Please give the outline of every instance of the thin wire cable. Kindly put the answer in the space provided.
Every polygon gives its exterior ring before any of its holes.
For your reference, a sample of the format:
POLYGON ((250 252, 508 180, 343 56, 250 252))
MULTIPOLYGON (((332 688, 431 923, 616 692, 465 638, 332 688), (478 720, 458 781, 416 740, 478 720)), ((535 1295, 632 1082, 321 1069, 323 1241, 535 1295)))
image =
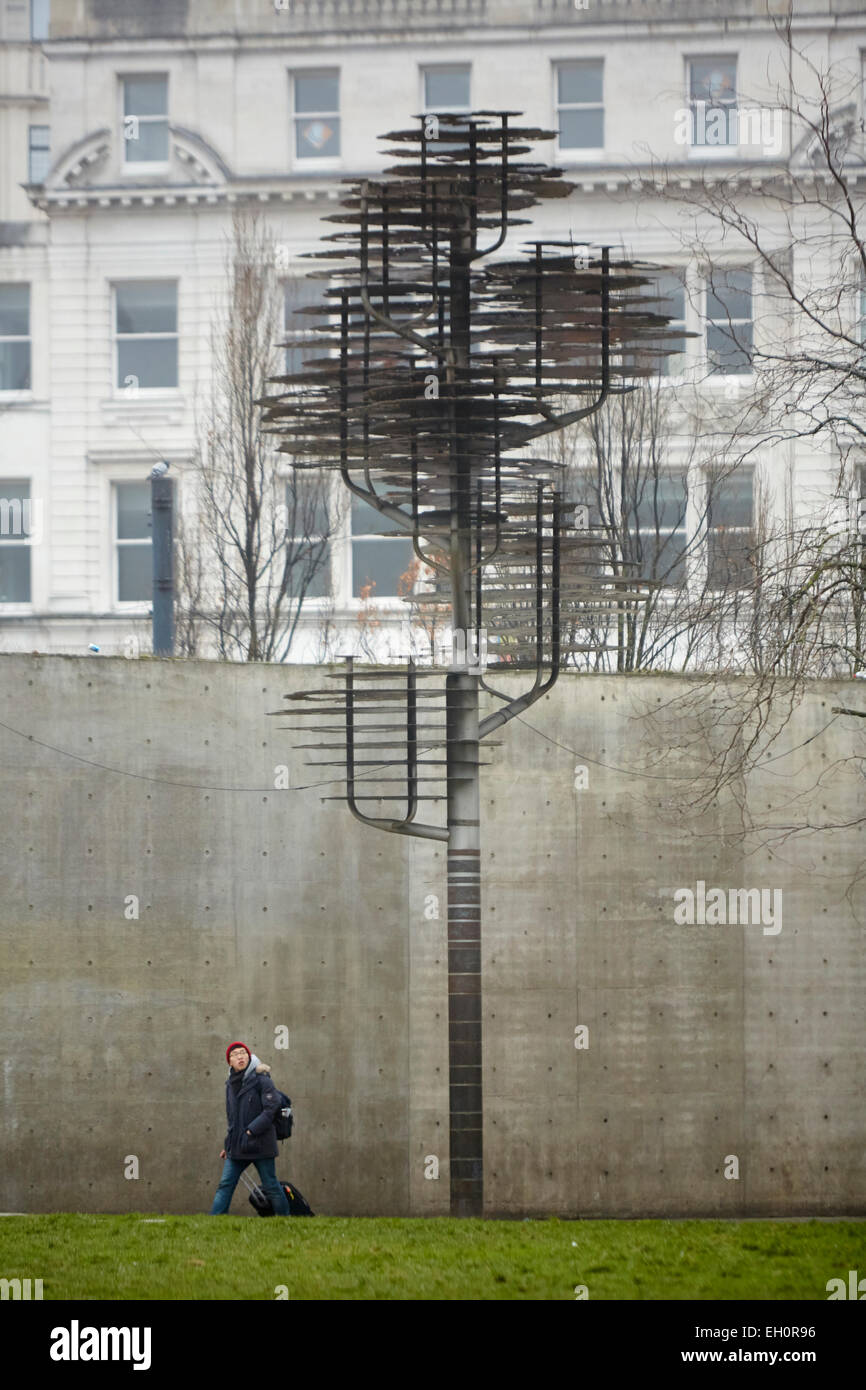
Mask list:
MULTIPOLYGON (((344 781, 344 777, 337 777, 295 787, 276 789, 272 786, 258 787, 222 786, 181 782, 106 765, 50 744, 0 721, 0 727, 19 737, 61 756, 67 757, 99 770, 155 784, 205 791, 270 793, 276 790, 298 791, 328 786, 344 781)), ((375 777, 375 773, 388 765, 384 762, 367 773, 358 774, 356 781, 368 777, 375 777)), ((420 751, 428 751, 435 745, 429 745, 420 751)))
MULTIPOLYGON (((0 721, 0 727, 21 738, 56 754, 75 760, 99 770, 155 784, 195 790, 224 792, 269 793, 275 790, 301 791, 334 785, 345 780, 340 776, 294 787, 276 789, 272 786, 256 787, 223 786, 182 782, 106 765, 46 742, 0 721)), ((617 772, 622 775, 647 780, 694 780, 694 774, 658 774, 623 768, 601 761, 560 742, 530 723, 521 714, 515 717, 530 730, 553 745, 596 766, 617 772)), ((799 744, 766 760, 760 767, 764 767, 799 750, 823 734, 839 718, 835 715, 824 727, 799 744)), ((357 780, 371 778, 389 764, 383 762, 366 773, 358 774, 357 780)), ((429 751, 435 745, 428 745, 418 751, 429 751)))
MULTIPOLYGON (((677 774, 662 774, 643 772, 639 770, 622 768, 593 758, 554 739, 530 723, 520 714, 515 718, 529 729, 555 746, 596 766, 617 772, 623 775, 637 777, 648 780, 695 780, 695 773, 677 774)), ((838 716, 834 716, 825 726, 799 744, 790 749, 766 759, 760 766, 762 768, 803 748, 820 736, 835 722, 838 716)))

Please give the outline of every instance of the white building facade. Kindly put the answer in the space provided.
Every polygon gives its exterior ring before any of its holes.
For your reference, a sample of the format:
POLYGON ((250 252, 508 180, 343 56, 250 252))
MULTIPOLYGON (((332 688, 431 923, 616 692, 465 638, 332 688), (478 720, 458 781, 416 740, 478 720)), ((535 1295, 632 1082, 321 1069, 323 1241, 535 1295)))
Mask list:
MULTIPOLYGON (((170 460, 180 509, 196 505, 190 477, 211 374, 210 331, 225 294, 226 250, 238 206, 261 212, 292 274, 332 227, 321 219, 337 210, 347 179, 384 168, 380 137, 425 110, 511 110, 559 137, 536 147, 536 156, 562 166, 576 191, 534 211, 532 228, 517 228, 502 253, 511 254, 532 235, 612 248, 678 269, 682 283, 669 281, 668 314, 690 334, 667 375, 701 377, 711 408, 744 390, 744 364, 724 345, 724 323, 733 318, 745 337, 777 334, 780 325, 762 298, 762 268, 719 242, 712 263, 725 269, 727 291, 713 291, 706 264, 685 253, 672 205, 652 193, 653 168, 660 161, 687 180, 706 165, 744 172, 743 195, 760 213, 763 170, 791 156, 789 125, 762 110, 783 55, 773 23, 787 7, 767 0, 350 0, 46 0, 0 0, 0 498, 0 649, 84 654, 91 643, 110 654, 149 649, 150 561, 148 473, 156 458, 170 460)), ((375 513, 348 507, 330 546, 325 580, 307 602, 291 660, 321 657, 322 614, 337 626, 336 652, 356 649, 366 584, 373 575, 381 655, 406 653, 406 605, 397 592, 412 551, 407 541, 381 537, 375 513)), ((855 0, 796 0, 794 18, 817 59, 847 68, 858 82, 861 121, 866 18, 855 0)), ((792 469, 803 502, 829 488, 836 462, 824 443, 773 446, 756 439, 753 462, 769 485, 792 469)), ((748 529, 754 504, 748 472, 727 520, 748 529)))

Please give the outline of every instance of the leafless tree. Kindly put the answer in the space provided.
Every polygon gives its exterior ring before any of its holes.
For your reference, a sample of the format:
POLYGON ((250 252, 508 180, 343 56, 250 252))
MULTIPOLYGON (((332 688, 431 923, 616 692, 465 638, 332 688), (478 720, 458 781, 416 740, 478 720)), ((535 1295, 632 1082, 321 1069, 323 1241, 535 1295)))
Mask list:
MULTIPOLYGON (((556 445, 568 494, 575 505, 575 520, 594 540, 593 573, 639 577, 655 585, 649 600, 615 602, 590 619, 583 613, 572 622, 571 637, 599 649, 586 659, 595 671, 658 670, 752 672, 761 669, 769 649, 766 623, 779 552, 779 530, 766 480, 721 428, 717 404, 702 405, 700 395, 661 374, 643 379, 632 392, 615 396, 592 417, 562 434, 556 445), (750 470, 743 490, 740 475, 750 470)), ((584 669, 585 661, 576 654, 573 664, 584 669)))
POLYGON ((776 67, 783 76, 757 105, 780 116, 792 142, 788 159, 762 162, 757 187, 754 166, 727 172, 693 166, 686 187, 675 169, 657 164, 650 175, 655 192, 687 216, 676 218, 685 250, 703 269, 712 290, 726 274, 717 263, 718 250, 755 268, 762 314, 754 329, 729 317, 719 330, 733 352, 749 364, 752 384, 729 408, 723 454, 736 467, 757 448, 777 445, 781 455, 804 442, 830 460, 831 485, 820 495, 797 494, 790 477, 763 560, 763 573, 752 597, 751 669, 771 677, 857 673, 864 668, 862 495, 866 488, 866 245, 864 239, 866 135, 859 113, 860 72, 840 63, 822 66, 793 35, 790 15, 774 20, 779 43, 776 67))
MULTIPOLYGON (((690 260, 700 267, 718 306, 724 304, 726 265, 753 266, 759 308, 753 327, 729 314, 716 330, 751 371, 695 439, 735 470, 773 447, 776 470, 756 508, 750 559, 754 582, 731 592, 718 614, 716 660, 695 663, 705 676, 651 717, 663 721, 669 757, 689 760, 699 747, 713 747, 713 756, 689 785, 696 806, 709 807, 725 791, 740 801, 742 832, 759 831, 762 841, 862 825, 863 817, 830 808, 815 818, 799 803, 788 816, 749 807, 741 798, 749 777, 773 758, 788 756, 790 717, 814 678, 847 678, 863 675, 866 560, 861 499, 866 491, 866 324, 866 250, 864 236, 866 139, 858 105, 859 66, 822 65, 792 33, 790 18, 777 20, 779 82, 755 104, 781 113, 790 141, 790 154, 737 168, 692 164, 684 181, 681 170, 655 162, 647 178, 655 193, 677 211, 669 221, 690 260), (823 480, 809 485, 792 471, 795 455, 802 459, 805 448, 828 461, 823 480), (725 681, 734 672, 748 680, 725 681)), ((826 722, 813 736, 850 715, 851 751, 835 774, 863 776, 863 744, 857 745, 858 689, 849 698, 827 701, 826 722)), ((678 405, 688 416, 705 383, 697 379, 678 393, 678 405)), ((828 769, 822 770, 813 789, 826 792, 828 769)))
MULTIPOLYGON (((416 661, 435 664, 440 655, 437 649, 437 644, 444 629, 450 628, 451 618, 450 608, 436 585, 436 572, 430 565, 424 564, 417 556, 412 558, 406 570, 398 579, 398 594, 408 605, 409 644, 411 654, 416 661)), ((444 557, 437 550, 434 555, 438 563, 444 564, 444 557)))
POLYGON ((193 475, 197 493, 197 521, 187 524, 185 582, 180 615, 189 643, 206 634, 223 660, 284 661, 297 634, 305 600, 316 594, 327 574, 330 540, 337 522, 322 471, 290 468, 291 458, 275 452, 271 437, 263 431, 261 401, 271 379, 289 380, 280 343, 285 338, 284 307, 301 297, 276 271, 274 240, 258 216, 236 212, 226 268, 229 301, 212 330, 212 384, 193 475))
POLYGON ((178 513, 175 517, 174 550, 176 603, 175 608, 175 648, 179 656, 193 658, 202 654, 202 626, 199 616, 202 612, 205 581, 204 566, 204 547, 200 521, 197 515, 178 513))

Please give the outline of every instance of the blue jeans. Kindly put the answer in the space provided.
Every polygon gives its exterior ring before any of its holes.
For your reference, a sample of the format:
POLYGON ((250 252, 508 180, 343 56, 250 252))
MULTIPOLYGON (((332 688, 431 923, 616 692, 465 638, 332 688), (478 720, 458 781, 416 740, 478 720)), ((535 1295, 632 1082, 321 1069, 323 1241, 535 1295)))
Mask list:
POLYGON ((258 1172, 262 1189, 270 1199, 276 1215, 290 1216, 290 1210, 288 1200, 276 1177, 274 1158, 259 1158, 255 1160, 237 1160, 226 1157, 223 1170, 210 1214, 227 1214, 236 1187, 245 1168, 253 1161, 258 1172))

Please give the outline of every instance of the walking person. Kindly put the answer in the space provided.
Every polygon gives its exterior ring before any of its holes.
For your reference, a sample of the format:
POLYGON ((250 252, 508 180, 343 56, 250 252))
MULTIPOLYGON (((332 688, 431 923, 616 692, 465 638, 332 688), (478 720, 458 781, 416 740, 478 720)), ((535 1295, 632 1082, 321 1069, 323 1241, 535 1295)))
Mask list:
POLYGON ((273 1118, 280 1105, 280 1097, 270 1078, 270 1067, 262 1062, 241 1042, 232 1042, 225 1051, 230 1070, 226 1085, 226 1108, 228 1127, 224 1147, 219 1156, 225 1160, 222 1174, 210 1214, 227 1214, 233 1194, 242 1173, 251 1161, 255 1164, 263 1190, 269 1197, 276 1215, 290 1215, 289 1202, 276 1177, 275 1162, 279 1152, 273 1118))

